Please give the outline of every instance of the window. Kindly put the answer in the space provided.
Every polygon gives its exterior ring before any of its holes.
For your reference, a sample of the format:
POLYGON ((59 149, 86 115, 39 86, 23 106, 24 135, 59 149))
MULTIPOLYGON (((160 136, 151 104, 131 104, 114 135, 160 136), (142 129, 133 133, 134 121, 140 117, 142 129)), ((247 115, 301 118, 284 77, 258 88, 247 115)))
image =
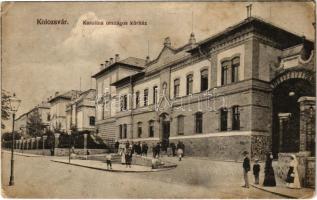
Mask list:
POLYGON ((51 116, 49 112, 47 115, 47 121, 50 121, 51 120, 51 116))
POLYGON ((175 79, 174 82, 174 98, 178 97, 179 95, 180 83, 180 79, 175 79))
POLYGON ((240 113, 239 106, 233 106, 232 109, 232 130, 240 130, 240 113))
POLYGON ((230 61, 224 61, 222 64, 221 79, 221 85, 229 84, 230 83, 229 80, 230 82, 229 77, 229 75, 230 61))
POLYGON ((150 121, 149 122, 149 137, 154 137, 154 121, 152 120, 150 121))
POLYGON ((121 95, 120 105, 121 103, 120 107, 120 111, 128 110, 127 109, 127 95, 123 95, 122 97, 121 95))
POLYGON ((184 135, 184 116, 180 115, 179 117, 178 115, 177 122, 177 131, 178 135, 184 135))
POLYGON ((239 73, 240 59, 241 58, 237 57, 233 59, 232 60, 232 82, 236 82, 239 81, 239 73))
POLYGON ((158 92, 158 88, 159 87, 155 86, 153 88, 153 104, 156 104, 157 102, 158 94, 157 96, 158 92))
POLYGON ((148 89, 145 89, 144 92, 144 106, 147 106, 148 104, 148 89))
POLYGON ((200 112, 199 112, 195 114, 195 121, 196 133, 202 133, 203 125, 203 114, 200 112))
POLYGON ((186 91, 186 95, 192 94, 193 92, 193 75, 191 74, 187 76, 187 82, 186 91))
POLYGON ((123 124, 123 138, 125 138, 126 140, 127 136, 127 124, 123 124))
POLYGON ((89 124, 90 126, 94 126, 95 124, 95 117, 94 116, 90 116, 89 119, 89 124))
POLYGON ((138 135, 138 138, 141 138, 142 134, 142 122, 138 122, 138 127, 137 125, 138 129, 137 131, 138 135))
POLYGON ((140 93, 138 90, 136 93, 136 100, 135 98, 136 103, 136 107, 137 109, 140 105, 140 93))
POLYGON ((123 126, 121 125, 119 125, 119 138, 122 139, 123 137, 122 132, 123 134, 123 126))
POLYGON ((227 109, 223 108, 220 110, 220 130, 223 131, 227 131, 227 117, 228 113, 227 109))
POLYGON ((208 89, 208 70, 206 69, 204 70, 202 70, 201 73, 201 91, 204 91, 208 89))

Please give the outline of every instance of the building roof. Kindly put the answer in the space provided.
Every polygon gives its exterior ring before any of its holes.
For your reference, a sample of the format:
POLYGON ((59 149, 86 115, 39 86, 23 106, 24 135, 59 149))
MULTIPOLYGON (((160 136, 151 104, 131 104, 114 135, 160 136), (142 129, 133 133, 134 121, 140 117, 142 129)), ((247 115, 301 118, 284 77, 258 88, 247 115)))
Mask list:
POLYGON ((191 50, 192 51, 203 45, 209 44, 217 40, 219 40, 238 31, 249 26, 249 25, 253 25, 255 29, 260 30, 259 34, 270 36, 268 37, 273 38, 276 40, 280 43, 281 43, 281 47, 282 49, 302 43, 304 39, 305 40, 309 42, 313 42, 308 40, 307 40, 301 36, 295 34, 287 30, 281 28, 277 26, 270 22, 267 22, 262 19, 258 17, 249 17, 244 20, 236 24, 225 29, 225 30, 218 33, 201 41, 197 43, 196 47, 191 50))
POLYGON ((78 95, 82 92, 81 91, 75 90, 70 90, 70 91, 63 93, 59 95, 59 94, 56 95, 47 102, 51 103, 59 99, 64 99, 71 100, 71 99, 74 95, 78 95))
POLYGON ((128 58, 115 62, 108 66, 103 69, 91 77, 96 78, 102 75, 106 72, 107 72, 112 69, 113 69, 118 66, 121 65, 134 69, 139 70, 143 70, 145 65, 146 61, 143 59, 132 57, 128 57, 128 58))

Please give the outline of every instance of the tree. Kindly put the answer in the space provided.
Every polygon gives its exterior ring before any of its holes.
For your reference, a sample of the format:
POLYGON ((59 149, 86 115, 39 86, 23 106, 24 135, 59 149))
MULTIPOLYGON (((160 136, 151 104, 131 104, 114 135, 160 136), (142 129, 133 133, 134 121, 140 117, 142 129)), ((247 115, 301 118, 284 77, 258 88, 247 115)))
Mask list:
POLYGON ((5 124, 2 122, 5 120, 9 120, 10 118, 10 96, 9 92, 5 91, 7 90, 2 89, 1 94, 1 107, 2 105, 1 112, 1 120, 2 118, 1 124, 1 128, 4 129, 5 129, 5 124))
POLYGON ((44 133, 45 126, 38 111, 37 110, 31 114, 28 119, 27 123, 27 127, 28 133, 30 136, 37 137, 42 136, 44 133))

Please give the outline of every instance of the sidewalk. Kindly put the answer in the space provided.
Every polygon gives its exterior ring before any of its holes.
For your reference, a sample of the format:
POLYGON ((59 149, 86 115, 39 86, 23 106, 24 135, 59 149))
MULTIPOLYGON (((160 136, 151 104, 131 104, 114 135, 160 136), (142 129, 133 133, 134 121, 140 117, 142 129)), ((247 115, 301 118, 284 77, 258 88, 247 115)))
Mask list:
POLYGON ((153 169, 150 167, 143 166, 137 165, 131 165, 131 168, 125 166, 125 165, 114 163, 112 163, 112 169, 107 169, 107 165, 104 161, 92 160, 87 160, 71 159, 70 163, 69 164, 69 160, 65 158, 52 158, 51 161, 60 163, 78 166, 94 169, 106 171, 115 172, 154 172, 159 171, 173 169, 171 168, 153 169))
POLYGON ((253 187, 258 189, 282 196, 286 198, 299 199, 306 199, 311 198, 314 196, 315 192, 315 190, 311 188, 292 189, 287 187, 285 181, 277 177, 276 178, 276 187, 264 187, 262 184, 262 183, 264 179, 264 174, 260 174, 262 175, 260 178, 260 183, 259 185, 251 184, 253 187))

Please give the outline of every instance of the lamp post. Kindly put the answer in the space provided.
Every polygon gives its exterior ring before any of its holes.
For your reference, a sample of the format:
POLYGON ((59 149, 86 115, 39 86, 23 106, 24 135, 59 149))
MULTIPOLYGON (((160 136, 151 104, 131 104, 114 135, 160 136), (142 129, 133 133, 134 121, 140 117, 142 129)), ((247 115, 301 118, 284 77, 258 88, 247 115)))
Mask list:
POLYGON ((69 164, 71 160, 71 138, 72 130, 70 130, 68 131, 69 143, 69 164))
POLYGON ((15 141, 14 132, 15 114, 17 111, 21 102, 22 101, 17 98, 16 97, 14 93, 13 95, 9 100, 10 104, 10 108, 12 112, 13 119, 12 126, 12 138, 11 155, 11 170, 10 177, 9 186, 13 186, 14 184, 14 139, 15 141))

